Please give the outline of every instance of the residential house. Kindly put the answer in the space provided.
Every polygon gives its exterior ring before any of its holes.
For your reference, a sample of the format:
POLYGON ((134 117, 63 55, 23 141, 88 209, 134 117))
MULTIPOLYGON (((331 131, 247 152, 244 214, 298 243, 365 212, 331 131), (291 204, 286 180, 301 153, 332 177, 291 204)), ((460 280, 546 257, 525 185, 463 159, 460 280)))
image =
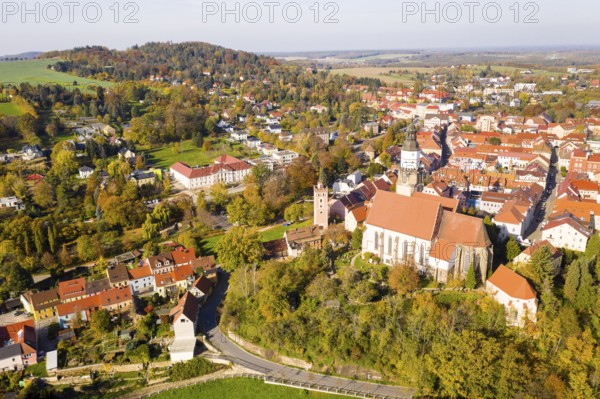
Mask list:
POLYGON ((111 266, 107 269, 107 272, 109 283, 112 288, 125 287, 129 285, 129 273, 128 269, 126 265, 122 263, 118 263, 117 265, 111 266))
POLYGON ((0 361, 0 372, 11 371, 18 371, 28 366, 37 364, 37 339, 35 325, 31 319, 26 321, 5 325, 0 327, 0 361))
POLYGON ((14 209, 18 211, 26 209, 25 208, 25 206, 23 202, 18 198, 14 196, 10 196, 12 197, 6 197, 0 198, 0 209, 6 208, 10 208, 14 209))
POLYGON ((94 171, 94 169, 90 167, 86 166, 82 166, 84 167, 79 168, 79 178, 82 179, 86 179, 92 175, 94 171))
POLYGON ((107 291, 103 291, 99 296, 102 309, 107 310, 112 313, 119 313, 129 309, 133 303, 131 291, 128 287, 120 287, 118 288, 113 288, 107 291))
POLYGON ((511 236, 512 236, 518 239, 522 239, 533 220, 535 207, 534 209, 531 204, 525 201, 511 200, 505 203, 493 220, 499 230, 499 239, 503 240, 511 236))
POLYGON ((581 252, 585 252, 589 238, 594 234, 593 229, 588 222, 585 222, 568 212, 552 216, 542 230, 542 239, 548 241, 555 247, 568 249, 581 252))
POLYGON ((351 210, 346 217, 344 221, 344 226, 347 231, 353 232, 361 225, 366 221, 369 209, 368 205, 363 205, 358 207, 351 210))
POLYGON ((128 176, 127 181, 135 183, 138 187, 142 187, 147 185, 151 185, 155 184, 156 180, 156 174, 152 171, 148 171, 136 170, 128 176))
POLYGON ((194 281, 194 274, 191 265, 177 266, 169 273, 154 274, 154 284, 155 290, 160 296, 166 297, 188 289, 191 287, 194 281))
POLYGON ((136 153, 126 148, 123 148, 119 150, 118 155, 119 159, 121 159, 133 164, 134 163, 136 162, 136 153))
POLYGON ((35 293, 29 291, 21 295, 20 298, 25 310, 29 313, 33 315, 35 322, 50 318, 54 318, 56 315, 56 306, 61 303, 58 289, 54 288, 49 290, 35 293))
POLYGON ((144 264, 143 266, 136 268, 128 270, 129 284, 131 291, 133 295, 139 295, 150 292, 154 291, 154 275, 151 268, 149 264, 144 264))
POLYGON ((177 304, 168 315, 173 318, 173 327, 175 334, 175 341, 169 346, 171 361, 173 363, 189 361, 194 358, 196 343, 197 343, 196 334, 198 319, 199 300, 189 292, 186 292, 180 299, 177 304))
POLYGON ((273 154, 273 159, 279 164, 285 166, 287 166, 292 163, 295 159, 299 157, 299 154, 293 151, 287 150, 283 150, 285 151, 279 151, 273 154))
POLYGON ((193 295, 198 299, 201 303, 205 301, 212 292, 214 284, 212 281, 203 275, 196 279, 189 291, 193 295))
POLYGON ((87 296, 86 287, 86 282, 85 278, 79 278, 71 280, 59 282, 58 286, 58 290, 61 302, 65 303, 81 299, 87 296))
POLYGON ((285 238, 288 249, 288 256, 297 257, 301 255, 306 248, 321 249, 322 233, 320 226, 316 225, 299 228, 286 231, 285 238))
POLYGON ((527 319, 535 323, 538 304, 536 293, 526 279, 502 264, 486 282, 486 292, 492 296, 494 300, 501 304, 505 307, 507 320, 510 325, 524 327, 527 319))
POLYGON ((552 264, 556 274, 559 273, 561 268, 563 255, 562 252, 555 248, 550 242, 546 240, 542 240, 537 242, 523 250, 513 261, 513 263, 520 264, 528 264, 536 252, 537 252, 543 248, 547 249, 551 256, 552 264))

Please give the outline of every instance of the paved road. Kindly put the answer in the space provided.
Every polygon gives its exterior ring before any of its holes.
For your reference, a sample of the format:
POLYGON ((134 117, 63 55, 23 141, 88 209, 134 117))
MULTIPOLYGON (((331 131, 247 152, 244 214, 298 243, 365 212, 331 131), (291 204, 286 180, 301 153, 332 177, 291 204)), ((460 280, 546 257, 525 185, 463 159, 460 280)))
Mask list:
POLYGON ((381 385, 312 373, 281 365, 255 356, 243 350, 222 333, 218 326, 217 315, 217 309, 225 295, 228 288, 227 276, 221 274, 219 284, 205 305, 200 312, 201 328, 214 347, 221 351, 225 358, 237 364, 266 375, 271 378, 280 378, 298 384, 315 384, 333 389, 348 390, 360 393, 369 397, 410 398, 415 394, 416 390, 409 388, 381 385))
POLYGON ((542 230, 548 220, 554 211, 554 203, 556 199, 557 190, 556 188, 562 180, 560 173, 553 163, 550 169, 546 190, 550 190, 550 194, 544 194, 544 200, 536 209, 536 215, 539 214, 543 216, 542 220, 540 222, 536 221, 529 229, 526 235, 530 241, 534 242, 541 239, 542 235, 542 230))

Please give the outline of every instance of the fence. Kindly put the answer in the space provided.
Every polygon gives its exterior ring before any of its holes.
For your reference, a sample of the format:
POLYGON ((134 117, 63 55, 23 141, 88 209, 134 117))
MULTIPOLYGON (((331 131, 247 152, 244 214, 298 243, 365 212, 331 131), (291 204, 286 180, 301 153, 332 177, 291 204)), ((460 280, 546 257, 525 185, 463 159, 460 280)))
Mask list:
POLYGON ((412 395, 400 396, 389 396, 377 394, 371 394, 344 388, 337 388, 311 383, 303 383, 270 376, 265 376, 257 374, 245 373, 230 374, 215 376, 191 383, 165 388, 151 393, 128 397, 131 399, 146 399, 169 391, 192 387, 200 384, 222 380, 240 378, 248 378, 262 380, 268 384, 285 386, 293 388, 315 391, 325 393, 349 396, 361 398, 378 399, 403 399, 412 397, 412 395))
POLYGON ((338 388, 312 383, 304 382, 298 382, 269 376, 265 376, 264 379, 265 383, 269 384, 286 386, 301 389, 333 394, 349 396, 361 398, 380 399, 403 399, 412 397, 412 395, 402 396, 403 397, 367 393, 344 388, 338 388))

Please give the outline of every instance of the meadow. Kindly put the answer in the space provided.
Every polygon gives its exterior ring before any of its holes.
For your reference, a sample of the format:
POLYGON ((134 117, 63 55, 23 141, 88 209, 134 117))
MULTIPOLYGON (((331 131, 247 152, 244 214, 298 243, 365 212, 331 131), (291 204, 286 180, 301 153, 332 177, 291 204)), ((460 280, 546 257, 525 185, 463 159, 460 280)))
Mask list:
POLYGON ((398 67, 390 66, 388 67, 365 67, 349 68, 333 69, 329 72, 336 75, 346 75, 358 77, 371 78, 379 79, 388 84, 396 83, 411 84, 414 82, 415 72, 424 72, 422 73, 432 72, 435 68, 419 67, 398 67), (406 69, 410 73, 395 74, 389 74, 390 71, 405 71, 406 69))
POLYGON ((212 150, 206 150, 195 146, 190 139, 174 145, 166 146, 151 149, 140 145, 139 149, 146 152, 150 163, 159 168, 169 168, 174 164, 178 162, 182 162, 187 164, 192 167, 209 165, 219 156, 225 154, 240 158, 247 158, 248 153, 242 148, 241 144, 219 143, 214 144, 212 150))
POLYGON ((4 115, 5 116, 19 116, 23 114, 24 112, 21 107, 11 102, 3 102, 5 103, 0 103, 0 114, 4 115))
POLYGON ((16 85, 27 82, 33 84, 37 83, 42 84, 55 83, 63 85, 71 85, 76 81, 78 86, 97 85, 104 87, 108 87, 112 86, 112 82, 106 82, 84 78, 55 71, 47 68, 48 65, 56 62, 58 60, 48 59, 43 60, 33 60, 9 62, 0 62, 0 82, 4 84, 12 84, 16 85))
POLYGON ((254 399, 258 398, 265 399, 343 399, 349 397, 321 393, 267 384, 258 380, 240 378, 236 379, 221 380, 198 385, 192 387, 175 390, 159 394, 151 397, 153 399, 209 399, 216 398, 239 399, 254 399))

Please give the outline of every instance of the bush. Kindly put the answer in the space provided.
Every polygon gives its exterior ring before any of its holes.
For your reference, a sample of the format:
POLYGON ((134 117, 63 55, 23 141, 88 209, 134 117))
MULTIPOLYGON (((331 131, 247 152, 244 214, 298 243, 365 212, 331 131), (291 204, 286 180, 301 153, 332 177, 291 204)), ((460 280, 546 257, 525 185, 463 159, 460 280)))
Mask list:
POLYGON ((204 375, 209 374, 217 370, 217 367, 205 359, 200 357, 197 357, 185 363, 178 363, 174 364, 170 372, 170 378, 172 382, 185 380, 197 377, 204 375))

